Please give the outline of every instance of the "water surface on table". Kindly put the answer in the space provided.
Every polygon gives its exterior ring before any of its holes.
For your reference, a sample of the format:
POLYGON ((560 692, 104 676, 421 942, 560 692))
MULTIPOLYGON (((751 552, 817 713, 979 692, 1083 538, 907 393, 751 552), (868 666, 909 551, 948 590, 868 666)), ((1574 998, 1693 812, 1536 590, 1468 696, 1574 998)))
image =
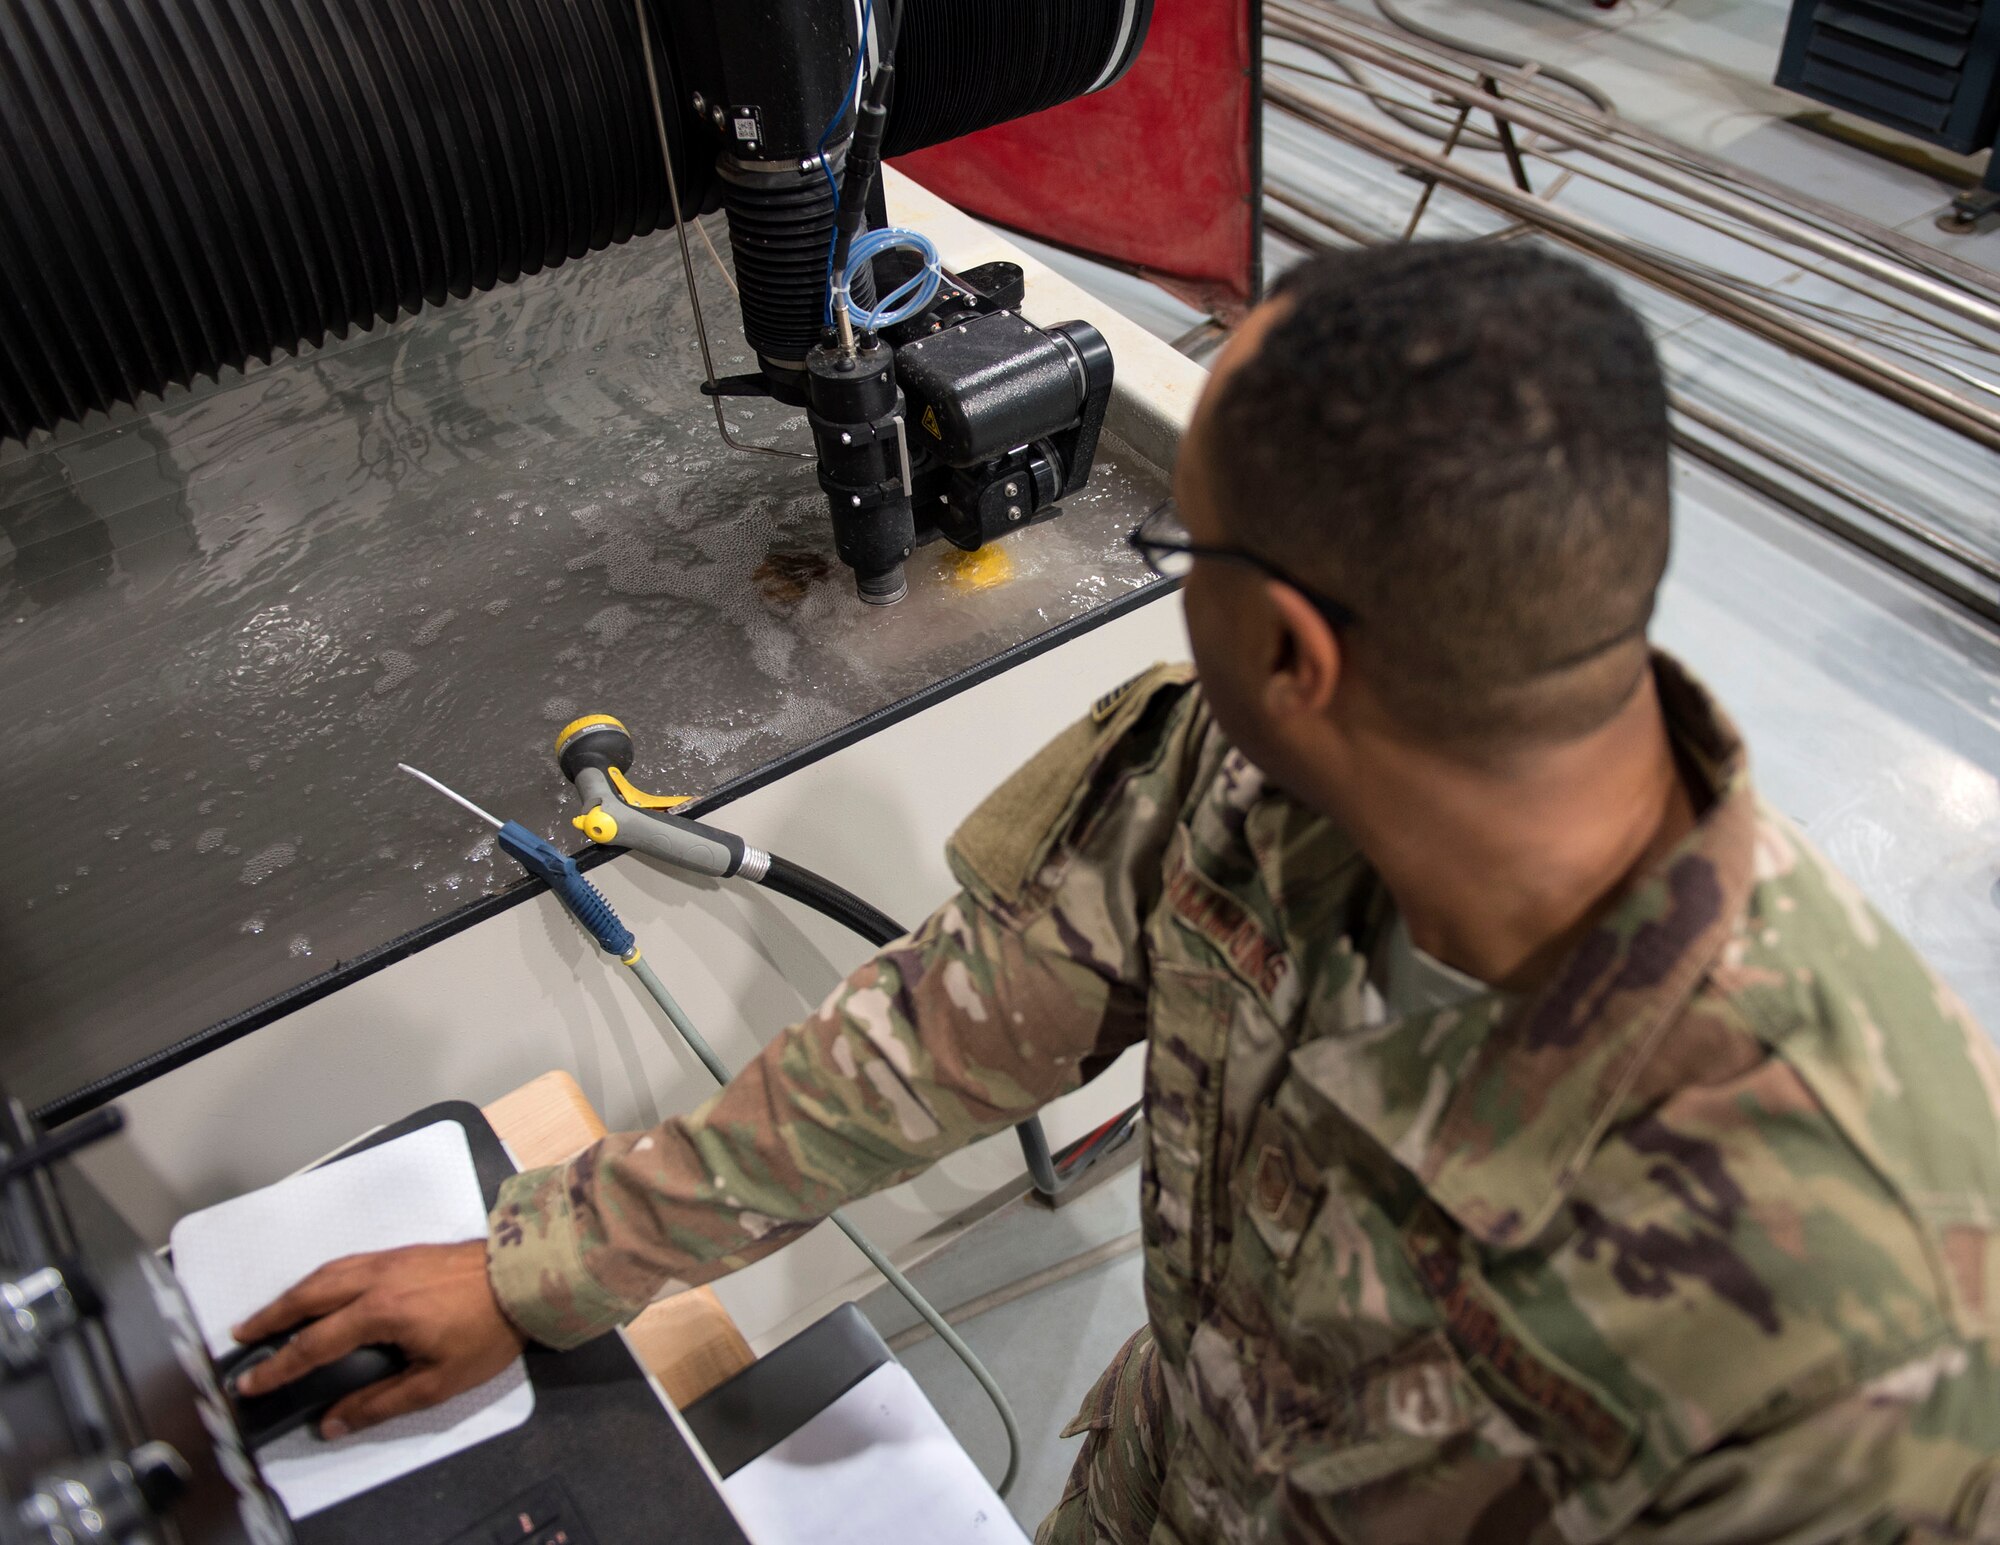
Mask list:
MULTIPOLYGON (((403 759, 574 848, 551 739, 576 714, 614 712, 638 732, 645 778, 676 792, 703 793, 1136 589, 1148 578, 1122 537, 1162 491, 1157 473, 1110 442, 1067 516, 1002 543, 1001 574, 958 567, 948 547, 920 551, 904 604, 864 607, 838 562, 812 464, 729 451, 704 403, 678 256, 668 236, 635 243, 468 301, 0 454, 0 696, 12 744, 0 776, 8 874, 0 915, 0 1081, 34 1104, 73 1091, 518 879, 479 824, 394 770, 403 759)), ((809 450, 803 411, 738 399, 727 410, 742 439, 809 450)), ((732 299, 713 264, 697 251, 720 371, 747 369, 732 299)))

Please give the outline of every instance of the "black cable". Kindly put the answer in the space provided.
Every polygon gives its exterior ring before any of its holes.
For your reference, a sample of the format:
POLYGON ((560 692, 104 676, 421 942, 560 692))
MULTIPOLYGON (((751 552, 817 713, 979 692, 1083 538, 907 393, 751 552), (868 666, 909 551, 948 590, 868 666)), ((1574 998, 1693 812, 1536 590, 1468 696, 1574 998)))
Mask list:
POLYGON ((865 223, 869 198, 880 164, 880 151, 887 123, 887 98, 893 80, 894 66, 884 62, 871 77, 856 116, 856 125, 850 140, 836 215, 834 244, 830 264, 831 282, 837 284, 847 265, 851 244, 865 223))

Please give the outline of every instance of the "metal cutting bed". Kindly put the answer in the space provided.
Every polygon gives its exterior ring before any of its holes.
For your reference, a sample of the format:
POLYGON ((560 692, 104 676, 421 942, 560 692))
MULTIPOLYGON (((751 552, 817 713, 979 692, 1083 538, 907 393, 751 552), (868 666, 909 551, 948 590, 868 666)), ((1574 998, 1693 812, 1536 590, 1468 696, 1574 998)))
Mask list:
MULTIPOLYGON (((12 737, 0 779, 8 868, 0 915, 0 1081, 34 1105, 68 1109, 269 1020, 365 968, 490 913, 520 881, 487 832, 451 819, 394 765, 406 759, 572 848, 581 845, 550 749, 556 729, 582 712, 616 712, 639 734, 644 780, 670 793, 728 794, 795 764, 869 720, 1148 598, 1148 575, 1122 538, 1165 489, 1159 472, 1112 440, 1068 514, 971 561, 936 546, 911 563, 909 599, 885 610, 862 605, 837 560, 812 463, 738 454, 721 445, 704 398, 678 257, 669 236, 642 240, 456 305, 0 454, 0 707, 12 737)), ((737 400, 727 410, 743 439, 809 449, 803 411, 737 400)), ((718 369, 745 368, 722 272, 697 252, 712 331, 726 339, 718 369)))

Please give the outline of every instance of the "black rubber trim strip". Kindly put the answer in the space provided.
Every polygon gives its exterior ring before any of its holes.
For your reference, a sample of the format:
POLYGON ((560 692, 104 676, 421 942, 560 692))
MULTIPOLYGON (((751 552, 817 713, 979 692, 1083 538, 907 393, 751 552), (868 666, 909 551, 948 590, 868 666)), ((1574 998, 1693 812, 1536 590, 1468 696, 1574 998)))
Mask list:
MULTIPOLYGON (((337 962, 315 977, 36 1108, 35 1119, 47 1127, 62 1123, 233 1042, 335 992, 491 918, 543 892, 545 884, 525 877, 516 886, 418 926, 396 939, 352 959, 337 962)), ((899 701, 862 715, 850 724, 727 783, 684 808, 689 815, 706 814, 1069 641, 1082 636, 1178 589, 1176 582, 1154 581, 949 676, 899 701)), ((580 869, 587 871, 627 851, 619 847, 594 847, 576 855, 580 869)))
POLYGON ((895 1359, 885 1341, 851 1301, 839 1307, 684 1408, 682 1417, 720 1476, 725 1480, 797 1432, 869 1376, 895 1359))

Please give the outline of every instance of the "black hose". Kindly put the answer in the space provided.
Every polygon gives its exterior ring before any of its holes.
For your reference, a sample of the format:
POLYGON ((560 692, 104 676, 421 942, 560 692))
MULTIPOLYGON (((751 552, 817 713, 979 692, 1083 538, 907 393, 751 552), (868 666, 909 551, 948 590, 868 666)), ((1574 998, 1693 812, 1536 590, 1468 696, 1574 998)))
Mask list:
POLYGON ((765 876, 757 883, 806 906, 839 923, 878 948, 904 936, 909 931, 859 897, 814 872, 773 853, 765 876))
POLYGON ((892 158, 1074 99, 1100 82, 1114 82, 1135 61, 1150 25, 1153 0, 1141 0, 1129 9, 1124 0, 1053 0, 1031 7, 1018 0, 909 0, 899 8, 894 56, 898 87, 883 154, 892 158))
MULTIPOLYGON (((774 853, 764 876, 758 883, 837 922, 878 948, 906 935, 908 930, 862 899, 833 882, 774 853)), ((1032 1116, 1016 1126, 1017 1137, 1035 1189, 1049 1198, 1059 1194, 1081 1171, 1059 1174, 1038 1116, 1032 1116)))

